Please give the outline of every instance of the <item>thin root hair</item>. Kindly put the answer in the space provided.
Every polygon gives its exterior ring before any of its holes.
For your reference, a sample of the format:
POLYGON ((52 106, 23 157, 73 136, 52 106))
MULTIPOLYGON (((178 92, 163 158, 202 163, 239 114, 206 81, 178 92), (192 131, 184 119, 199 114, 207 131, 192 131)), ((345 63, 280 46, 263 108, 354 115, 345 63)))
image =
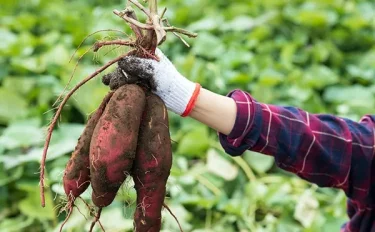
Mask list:
POLYGON ((58 103, 64 94, 71 82, 73 78, 80 61, 81 61, 81 60, 90 50, 94 48, 94 45, 92 46, 83 53, 79 58, 76 63, 72 73, 69 79, 62 92, 56 100, 53 105, 54 106, 58 103))
POLYGON ((126 35, 127 37, 128 35, 126 33, 120 30, 114 29, 102 29, 104 30, 99 30, 92 33, 86 36, 79 45, 75 51, 72 55, 69 61, 69 64, 77 52, 78 50, 88 38, 98 33, 103 32, 107 32, 111 31, 114 32, 118 32, 126 35))

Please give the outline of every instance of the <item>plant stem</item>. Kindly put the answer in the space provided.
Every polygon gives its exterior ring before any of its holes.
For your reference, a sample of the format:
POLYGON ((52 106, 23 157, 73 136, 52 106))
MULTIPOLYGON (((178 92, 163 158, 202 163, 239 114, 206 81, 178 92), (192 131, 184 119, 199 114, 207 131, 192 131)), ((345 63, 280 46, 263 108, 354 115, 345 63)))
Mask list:
POLYGON ((93 51, 96 52, 101 48, 104 46, 112 45, 116 45, 127 46, 134 47, 136 46, 135 42, 132 42, 132 41, 117 39, 119 40, 106 41, 98 42, 94 44, 94 46, 93 51))
POLYGON ((198 36, 196 33, 192 33, 184 29, 179 28, 172 26, 168 26, 170 27, 164 27, 163 29, 167 32, 174 32, 178 33, 183 34, 189 37, 194 38, 198 36))
POLYGON ((114 10, 113 13, 125 20, 125 21, 138 27, 146 30, 153 30, 153 27, 151 25, 147 25, 140 22, 134 19, 129 17, 123 13, 117 10, 114 10))
POLYGON ((128 1, 132 3, 142 11, 149 17, 151 17, 149 11, 140 3, 136 0, 130 0, 128 1))
POLYGON ((158 14, 157 1, 158 0, 149 0, 149 7, 151 15, 156 15, 158 14))
POLYGON ((247 164, 245 160, 241 157, 233 157, 232 159, 240 166, 245 173, 250 182, 252 182, 256 181, 256 177, 252 170, 251 169, 247 164))
POLYGON ((180 223, 177 218, 173 213, 171 209, 164 203, 163 204, 164 208, 166 208, 171 215, 176 221, 180 229, 180 232, 183 232, 182 225, 181 227, 180 223))

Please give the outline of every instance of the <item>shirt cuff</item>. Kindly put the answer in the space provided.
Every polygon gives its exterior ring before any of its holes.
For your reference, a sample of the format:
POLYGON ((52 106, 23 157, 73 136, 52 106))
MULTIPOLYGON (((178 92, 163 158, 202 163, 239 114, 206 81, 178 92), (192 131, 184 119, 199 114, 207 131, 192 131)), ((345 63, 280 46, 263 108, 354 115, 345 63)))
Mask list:
POLYGON ((254 146, 258 139, 260 135, 260 129, 262 125, 262 109, 260 105, 253 98, 250 94, 240 90, 235 90, 231 92, 226 96, 233 98, 236 104, 237 110, 235 124, 232 130, 229 135, 225 135, 221 133, 218 133, 219 138, 220 142, 226 153, 232 156, 240 156, 247 150, 254 146))

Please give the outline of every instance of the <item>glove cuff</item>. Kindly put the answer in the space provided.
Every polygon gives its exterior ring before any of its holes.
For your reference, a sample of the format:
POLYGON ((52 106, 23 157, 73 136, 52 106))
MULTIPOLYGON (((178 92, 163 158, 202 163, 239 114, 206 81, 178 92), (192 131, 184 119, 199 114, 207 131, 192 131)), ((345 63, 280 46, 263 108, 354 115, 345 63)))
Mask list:
POLYGON ((167 98, 163 98, 166 100, 166 106, 173 112, 183 117, 189 116, 195 105, 196 100, 199 94, 201 87, 199 84, 190 81, 184 78, 179 78, 178 83, 174 83, 171 87, 169 92, 167 98))
POLYGON ((185 110, 181 116, 184 117, 185 117, 189 116, 191 112, 194 108, 199 95, 201 89, 201 85, 197 83, 196 84, 195 89, 192 96, 189 101, 185 110))

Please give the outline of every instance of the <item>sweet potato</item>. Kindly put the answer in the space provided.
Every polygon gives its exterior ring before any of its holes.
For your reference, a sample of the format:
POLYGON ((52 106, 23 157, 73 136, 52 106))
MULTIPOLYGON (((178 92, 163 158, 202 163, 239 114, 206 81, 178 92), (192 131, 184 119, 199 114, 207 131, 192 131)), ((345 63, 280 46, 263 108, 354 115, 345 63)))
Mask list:
POLYGON ((90 151, 90 160, 91 184, 93 189, 92 198, 94 204, 100 208, 105 207, 112 203, 120 187, 130 173, 135 155, 138 138, 140 123, 145 104, 145 93, 138 85, 125 85, 116 90, 105 110, 94 131, 91 142, 90 151))
POLYGON ((150 94, 147 98, 145 112, 143 116, 140 130, 136 156, 132 171, 132 175, 135 183, 135 187, 137 194, 137 206, 134 217, 134 221, 135 231, 140 232, 159 232, 161 227, 161 211, 164 201, 166 190, 166 185, 172 164, 172 153, 167 110, 162 100, 154 94, 150 94))
POLYGON ((63 180, 63 184, 66 195, 72 200, 79 196, 86 190, 90 183, 90 164, 89 160, 90 144, 93 133, 96 126, 105 109, 106 106, 113 94, 113 92, 106 95, 99 107, 90 117, 85 128, 78 141, 77 145, 74 150, 70 159, 67 164, 64 174, 63 180))

